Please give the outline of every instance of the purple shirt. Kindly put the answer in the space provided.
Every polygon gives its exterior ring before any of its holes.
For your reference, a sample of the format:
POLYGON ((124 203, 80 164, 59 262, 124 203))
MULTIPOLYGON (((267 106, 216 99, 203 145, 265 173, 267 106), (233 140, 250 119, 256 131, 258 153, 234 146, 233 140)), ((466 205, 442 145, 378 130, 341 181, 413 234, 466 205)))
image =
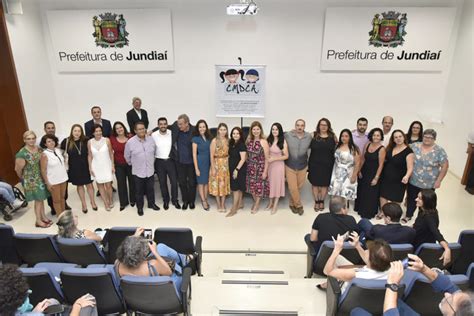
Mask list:
POLYGON ((353 130, 352 133, 354 143, 359 149, 359 151, 361 155, 364 154, 364 150, 366 145, 369 141, 369 140, 366 133, 361 136, 357 130, 353 130))
POLYGON ((143 178, 148 178, 154 175, 154 165, 156 145, 152 137, 147 135, 146 135, 144 141, 135 135, 127 141, 125 146, 124 157, 128 164, 132 166, 132 174, 138 177, 143 178))

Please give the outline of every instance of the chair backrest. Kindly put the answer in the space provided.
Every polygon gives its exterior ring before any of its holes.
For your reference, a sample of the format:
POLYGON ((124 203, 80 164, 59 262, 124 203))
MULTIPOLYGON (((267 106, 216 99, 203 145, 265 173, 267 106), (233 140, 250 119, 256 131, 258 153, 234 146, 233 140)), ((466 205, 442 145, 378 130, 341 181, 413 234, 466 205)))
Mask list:
POLYGON ((33 266, 40 262, 63 262, 63 259, 59 253, 53 235, 45 234, 29 234, 17 233, 14 237, 14 243, 18 254, 22 261, 31 266, 33 266))
POLYGON ((394 261, 398 260, 402 260, 406 258, 408 254, 413 254, 414 249, 413 245, 409 244, 390 244, 391 250, 392 248, 393 259, 394 261))
POLYGON ((31 304, 35 306, 44 299, 53 298, 57 300, 61 303, 65 302, 64 301, 64 296, 60 286, 52 274, 47 268, 41 267, 37 267, 33 268, 19 268, 19 269, 25 277, 31 291, 32 291, 29 297, 31 304))
POLYGON ((125 276, 121 278, 120 284, 127 307, 131 311, 149 314, 162 314, 181 313, 183 312, 183 308, 174 286, 171 278, 162 276, 147 277, 125 276))
POLYGON ((104 254, 95 241, 87 239, 59 238, 58 237, 57 242, 59 250, 62 256, 66 262, 74 263, 80 265, 84 267, 91 264, 106 264, 106 260, 104 254))
MULTIPOLYGON (((338 315, 349 315, 354 308, 359 307, 364 309, 374 315, 379 315, 383 308, 386 289, 385 288, 386 280, 371 280, 354 278, 350 283, 344 293, 341 293, 337 314, 338 315)), ((402 285, 399 290, 399 296, 402 297, 404 292, 404 285, 402 285)))
POLYGON ((4 263, 17 264, 17 265, 21 262, 15 249, 14 242, 14 231, 12 227, 8 225, 0 224, 0 262, 4 263))
POLYGON ((470 264, 474 261, 474 230, 465 230, 460 233, 458 240, 458 242, 461 246, 460 256, 454 262, 451 272, 457 274, 466 274, 467 269, 470 264))
POLYGON ((126 312, 126 308, 118 286, 118 282, 115 277, 113 266, 109 265, 102 268, 70 268, 64 269, 61 273, 61 280, 66 301, 71 304, 80 297, 88 293, 89 293, 95 297, 97 304, 97 308, 100 315, 126 312))
POLYGON ((116 259, 116 253, 118 248, 126 237, 133 235, 136 230, 136 227, 112 227, 106 232, 107 245, 106 245, 108 249, 107 254, 107 259, 108 263, 113 264, 116 259))
MULTIPOLYGON (((324 276, 326 275, 323 272, 324 267, 332 252, 334 248, 334 241, 324 241, 321 245, 315 261, 315 269, 314 273, 324 276)), ((356 265, 362 263, 362 260, 357 250, 346 241, 340 255, 344 257, 351 262, 356 265)))
POLYGON ((187 254, 191 254, 195 252, 195 248, 194 243, 192 230, 188 228, 157 228, 154 233, 154 240, 157 244, 159 243, 163 243, 177 251, 178 253, 187 254))
MULTIPOLYGON (((444 251, 443 247, 436 243, 424 243, 418 247, 415 253, 418 257, 419 256, 426 265, 432 268, 435 267, 440 269, 444 269, 443 262, 439 259, 442 255, 444 251)), ((449 247, 451 250, 451 262, 455 262, 459 256, 461 251, 461 245, 458 243, 448 243, 449 247)))
MULTIPOLYGON (((414 310, 421 315, 441 315, 438 306, 444 296, 444 293, 434 291, 430 282, 420 273, 414 273, 414 277, 407 284, 406 293, 404 301, 408 305, 414 310)), ((457 285, 462 290, 468 289, 468 278, 464 275, 450 275, 448 276, 453 283, 457 285)))

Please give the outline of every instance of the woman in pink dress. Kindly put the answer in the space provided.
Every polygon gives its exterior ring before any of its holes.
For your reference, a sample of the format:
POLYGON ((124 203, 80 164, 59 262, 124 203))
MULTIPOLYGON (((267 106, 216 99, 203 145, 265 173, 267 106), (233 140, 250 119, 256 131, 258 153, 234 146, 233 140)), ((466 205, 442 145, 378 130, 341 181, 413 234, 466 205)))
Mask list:
POLYGON ((251 194, 254 200, 254 203, 251 209, 251 213, 253 214, 257 213, 261 199, 269 196, 268 175, 268 165, 269 149, 267 140, 264 137, 262 127, 259 121, 254 121, 251 125, 249 135, 246 141, 247 151, 248 152, 246 186, 246 191, 251 194))
POLYGON ((284 162, 288 157, 288 148, 286 140, 284 139, 284 135, 282 127, 280 123, 274 123, 271 128, 271 132, 267 139, 269 149, 268 168, 269 196, 270 200, 267 209, 271 209, 271 214, 276 214, 279 198, 285 196, 285 167, 284 162))

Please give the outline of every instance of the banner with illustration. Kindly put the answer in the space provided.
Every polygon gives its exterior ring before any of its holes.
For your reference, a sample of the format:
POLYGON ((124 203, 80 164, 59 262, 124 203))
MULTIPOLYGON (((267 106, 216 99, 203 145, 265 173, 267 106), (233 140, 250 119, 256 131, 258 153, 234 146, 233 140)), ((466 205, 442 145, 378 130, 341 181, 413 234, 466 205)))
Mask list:
POLYGON ((265 66, 231 65, 216 65, 216 112, 218 117, 264 117, 265 109, 264 103, 265 101, 265 66))
POLYGON ((324 37, 321 58, 321 70, 326 71, 441 71, 445 69, 449 58, 450 43, 456 11, 454 7, 333 7, 326 10, 324 30, 324 37))
POLYGON ((169 9, 100 9, 98 10, 52 10, 46 12, 47 19, 52 45, 52 58, 58 72, 94 72, 159 71, 174 71, 174 59, 171 20, 171 13, 169 9))

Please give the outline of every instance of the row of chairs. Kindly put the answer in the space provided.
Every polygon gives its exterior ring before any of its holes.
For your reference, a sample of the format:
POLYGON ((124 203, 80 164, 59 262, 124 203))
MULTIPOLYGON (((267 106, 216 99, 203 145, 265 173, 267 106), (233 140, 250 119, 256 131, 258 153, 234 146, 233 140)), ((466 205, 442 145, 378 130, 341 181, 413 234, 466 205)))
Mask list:
MULTIPOLYGON (((13 227, 6 225, 0 225, 0 261, 5 262, 12 263, 20 265, 25 264, 30 267, 43 262, 53 262, 57 263, 61 262, 72 263, 84 267, 94 264, 113 264, 116 259, 116 252, 119 246, 126 237, 134 234, 136 227, 113 227, 107 230, 103 241, 104 247, 102 250, 97 243, 91 240, 85 239, 57 238, 56 236, 47 234, 36 234, 14 233, 13 227)), ((198 236, 194 242, 192 230, 188 228, 157 228, 154 232, 154 241, 157 243, 163 243, 174 249, 178 252, 186 255, 193 254, 196 256, 187 266, 191 268, 193 274, 197 274, 202 277, 201 269, 202 257, 202 237, 198 236)))
POLYGON ((181 287, 176 289, 171 278, 164 276, 145 277, 125 276, 119 279, 114 270, 114 265, 94 264, 84 268, 72 263, 39 263, 32 267, 24 267, 20 269, 27 281, 32 292, 29 297, 32 304, 35 305, 46 298, 54 298, 63 304, 71 305, 79 298, 88 293, 95 296, 99 315, 112 314, 135 313, 150 314, 161 314, 182 313, 189 316, 191 293, 191 268, 187 267, 183 270, 181 287))
MULTIPOLYGON (((349 315, 354 308, 360 307, 375 315, 380 315, 383 308, 383 304, 386 290, 385 288, 386 280, 369 280, 356 278, 352 280, 346 290, 342 293, 339 283, 335 278, 328 277, 328 287, 326 299, 327 307, 326 315, 332 316, 335 315, 349 315)), ((406 270, 399 291, 399 297, 409 306, 420 315, 441 315, 438 306, 445 294, 434 291, 429 281, 420 273, 409 270, 406 270)), ((467 276, 463 274, 452 275, 448 275, 452 282, 458 286, 461 290, 474 289, 474 262, 469 266, 467 276)))
MULTIPOLYGON (((460 233, 457 243, 449 243, 452 256, 452 264, 448 267, 444 267, 442 261, 439 260, 444 250, 439 244, 433 243, 425 243, 421 245, 415 250, 411 244, 391 244, 394 260, 403 260, 409 253, 413 253, 420 257, 427 266, 442 269, 447 269, 454 274, 466 274, 468 266, 474 261, 474 252, 471 250, 474 249, 474 230, 465 230, 460 233)), ((310 239, 310 235, 308 233, 304 238, 307 248, 307 265, 306 278, 311 278, 314 273, 321 276, 325 276, 323 270, 326 263, 334 248, 334 241, 323 241, 318 253, 315 252, 313 244, 310 239)), ((364 264, 356 249, 346 242, 340 254, 355 264, 364 264)))

